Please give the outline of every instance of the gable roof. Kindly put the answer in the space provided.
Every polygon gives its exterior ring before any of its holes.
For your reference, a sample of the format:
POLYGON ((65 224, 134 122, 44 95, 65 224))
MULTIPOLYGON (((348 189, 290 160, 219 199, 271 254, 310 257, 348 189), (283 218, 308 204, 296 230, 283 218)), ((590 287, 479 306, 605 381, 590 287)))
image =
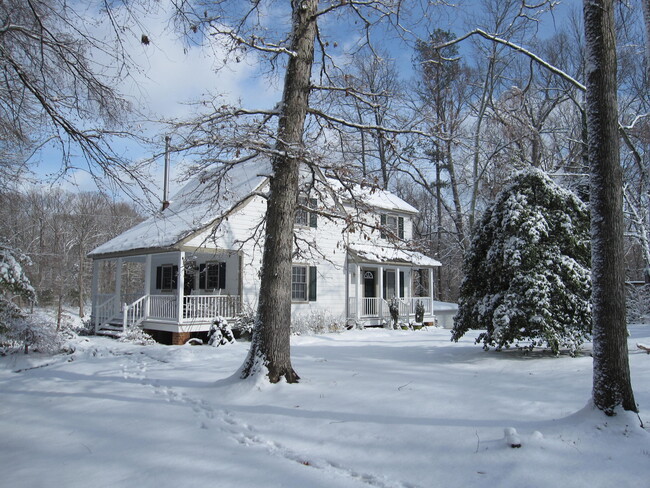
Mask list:
POLYGON ((219 173, 205 173, 191 180, 172 198, 169 206, 166 210, 158 212, 144 221, 96 248, 88 255, 94 257, 109 254, 151 249, 165 249, 172 248, 186 238, 205 228, 217 220, 224 217, 253 193, 259 190, 267 180, 270 169, 270 164, 267 158, 258 158, 242 164, 232 165, 223 177, 223 170, 219 173), (219 198, 213 197, 218 192, 219 198))
POLYGON ((344 185, 338 180, 333 178, 328 178, 328 184, 344 202, 359 202, 368 207, 383 210, 400 212, 410 214, 416 214, 420 212, 411 205, 396 195, 387 190, 369 186, 362 186, 358 184, 344 185))
MULTIPOLYGON (((176 249, 182 242, 226 216, 242 204, 265 184, 271 171, 271 164, 268 157, 260 156, 252 159, 228 166, 226 171, 223 166, 211 172, 206 172, 190 180, 171 200, 169 207, 163 211, 159 211, 144 221, 101 245, 89 253, 90 257, 155 250, 176 249)), ((414 214, 419 211, 400 198, 386 190, 356 185, 346 188, 336 180, 327 177, 328 186, 345 200, 355 200, 376 209, 414 214)))

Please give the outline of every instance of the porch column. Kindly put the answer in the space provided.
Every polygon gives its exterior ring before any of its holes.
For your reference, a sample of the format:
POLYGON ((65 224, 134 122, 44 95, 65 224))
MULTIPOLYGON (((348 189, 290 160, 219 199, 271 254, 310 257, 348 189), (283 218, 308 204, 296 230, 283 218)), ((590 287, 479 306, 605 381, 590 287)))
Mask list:
POLYGON ((402 297, 400 293, 401 290, 400 283, 401 285, 400 274, 401 271, 399 267, 396 267, 395 274, 396 272, 396 279, 395 283, 396 289, 396 296, 401 299, 402 297))
POLYGON ((95 331, 97 333, 99 325, 99 319, 98 312, 97 308, 99 304, 98 302, 99 282, 99 263, 97 259, 92 259, 92 290, 91 294, 92 300, 92 309, 91 316, 93 320, 95 331))
POLYGON ((177 315, 179 324, 183 321, 184 301, 184 267, 185 251, 180 251, 178 255, 178 265, 177 288, 177 300, 178 310, 177 315))
POLYGON ((148 318, 150 313, 150 301, 149 297, 151 294, 151 276, 152 272, 151 270, 152 258, 152 254, 147 254, 145 260, 144 290, 143 290, 145 297, 146 295, 144 306, 145 307, 144 314, 145 318, 148 318))
POLYGON ((359 320, 362 314, 362 299, 360 291, 361 287, 360 288, 360 283, 362 278, 361 273, 361 268, 360 264, 356 264, 356 272, 355 289, 356 311, 356 319, 359 320))
POLYGON ((434 280, 433 282, 434 277, 433 268, 429 268, 429 290, 430 300, 431 314, 433 317, 433 303, 435 295, 434 292, 434 280))
POLYGON ((378 296, 377 301, 377 312, 382 320, 384 317, 384 298, 383 294, 384 290, 384 282, 383 278, 384 270, 383 266, 378 266, 378 281, 379 289, 377 295, 378 296))
POLYGON ((120 313, 122 309, 123 304, 121 298, 122 277, 123 259, 122 257, 116 259, 115 282, 115 287, 114 294, 116 298, 114 302, 117 309, 113 312, 120 313))
POLYGON ((244 269, 244 257, 241 250, 238 253, 238 259, 239 273, 238 271, 239 279, 238 287, 239 301, 237 311, 239 314, 243 310, 244 292, 244 282, 243 284, 244 276, 243 277, 244 269))

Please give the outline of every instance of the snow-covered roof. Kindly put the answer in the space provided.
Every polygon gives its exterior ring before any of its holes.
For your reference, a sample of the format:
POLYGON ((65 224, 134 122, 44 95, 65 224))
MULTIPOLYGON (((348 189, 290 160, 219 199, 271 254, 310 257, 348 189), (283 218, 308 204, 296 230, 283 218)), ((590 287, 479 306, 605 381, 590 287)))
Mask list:
POLYGON ((169 207, 165 210, 157 213, 146 220, 96 248, 89 254, 92 256, 141 250, 170 248, 185 238, 207 227, 216 220, 226 215, 249 195, 258 189, 265 182, 270 171, 270 164, 266 157, 232 166, 222 180, 218 182, 214 174, 204 174, 189 181, 171 200, 169 207))
POLYGON ((385 190, 374 187, 355 185, 345 187, 337 180, 328 177, 328 183, 344 201, 356 200, 369 207, 379 209, 414 214, 419 213, 417 209, 396 195, 387 190, 385 190))
POLYGON ((440 262, 419 252, 401 249, 389 246, 379 246, 375 244, 355 244, 348 245, 348 250, 362 260, 375 263, 406 263, 423 267, 434 267, 441 266, 440 262))

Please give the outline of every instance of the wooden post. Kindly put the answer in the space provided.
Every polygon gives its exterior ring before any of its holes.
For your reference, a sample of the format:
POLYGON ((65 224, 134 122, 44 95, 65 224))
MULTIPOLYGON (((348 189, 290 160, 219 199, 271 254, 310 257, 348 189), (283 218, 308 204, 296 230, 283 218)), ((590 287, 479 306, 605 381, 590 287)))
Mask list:
POLYGON ((150 302, 149 297, 151 294, 151 279, 152 271, 151 266, 152 262, 152 258, 151 254, 147 254, 145 260, 144 290, 144 294, 147 298, 145 300, 144 307, 144 315, 145 319, 149 317, 150 311, 150 302))
POLYGON ((118 312, 122 302, 121 299, 122 274, 123 258, 122 257, 116 259, 115 280, 115 287, 114 291, 115 299, 114 303, 116 304, 113 313, 118 312))
POLYGON ((178 307, 177 312, 178 324, 181 324, 183 322, 184 300, 184 274, 185 270, 184 267, 185 251, 179 251, 178 256, 178 266, 177 287, 178 307))
POLYGON ((94 325, 95 335, 98 331, 99 327, 98 303, 99 283, 99 262, 97 259, 93 259, 92 264, 92 310, 91 315, 94 325))

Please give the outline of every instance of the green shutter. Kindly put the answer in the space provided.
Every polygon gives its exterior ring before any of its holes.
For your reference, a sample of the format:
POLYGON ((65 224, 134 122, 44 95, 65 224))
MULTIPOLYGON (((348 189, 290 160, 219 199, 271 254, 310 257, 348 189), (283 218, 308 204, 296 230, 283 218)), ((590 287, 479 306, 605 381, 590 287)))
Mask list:
POLYGON ((386 235, 384 231, 384 226, 385 228, 387 218, 386 214, 382 214, 380 215, 381 223, 381 231, 380 229, 381 234, 381 238, 386 238, 386 235))
POLYGON ((205 290, 206 288, 206 265, 207 264, 203 263, 199 265, 199 289, 205 290))
POLYGON ((402 217, 398 217, 398 236, 400 239, 404 239, 404 218, 402 217))
POLYGON ((179 269, 178 265, 174 265, 172 268, 172 290, 176 290, 178 287, 178 277, 179 269))
POLYGON ((226 287, 226 263, 224 262, 220 262, 219 265, 219 288, 221 289, 225 289, 226 287))
MULTIPOLYGON (((313 228, 317 228, 317 218, 318 216, 316 212, 309 212, 309 226, 313 228)), ((315 198, 311 198, 310 200, 309 198, 309 207, 312 209, 316 209, 317 205, 317 201, 315 198)))
POLYGON ((317 269, 314 265, 313 267, 309 267, 309 298, 308 296, 309 301, 317 301, 317 269))
POLYGON ((158 266, 156 269, 156 288, 157 290, 161 290, 162 288, 162 266, 158 266))

